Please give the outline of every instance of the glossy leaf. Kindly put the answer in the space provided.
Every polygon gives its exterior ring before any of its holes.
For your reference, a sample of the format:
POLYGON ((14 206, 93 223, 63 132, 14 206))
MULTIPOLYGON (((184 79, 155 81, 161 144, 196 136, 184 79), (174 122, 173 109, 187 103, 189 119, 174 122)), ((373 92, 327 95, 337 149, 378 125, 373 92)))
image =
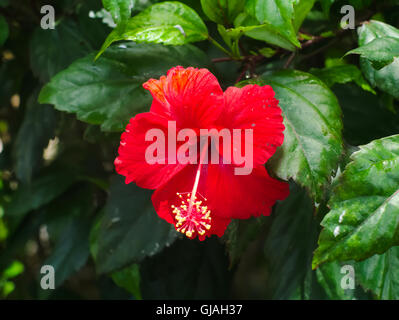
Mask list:
POLYGON ((131 10, 133 6, 133 0, 102 0, 103 5, 106 10, 110 12, 115 24, 122 24, 124 23, 130 18, 131 14, 131 10))
POLYGON ((324 218, 322 222, 323 229, 319 239, 319 246, 315 253, 313 261, 313 268, 317 267, 320 263, 336 260, 361 260, 376 254, 383 253, 393 246, 399 243, 399 173, 397 169, 399 164, 399 135, 372 141, 369 145, 360 146, 360 150, 352 154, 351 158, 352 162, 348 164, 334 190, 329 203, 331 210, 324 218))
MULTIPOLYGON (((399 59, 395 58, 393 62, 378 70, 374 68, 371 62, 364 58, 361 58, 360 62, 362 70, 365 76, 372 85, 377 87, 381 90, 399 99, 399 59)), ((389 25, 382 22, 372 20, 358 28, 359 46, 360 47, 367 45, 371 45, 372 41, 378 39, 384 39, 388 38, 399 39, 399 30, 389 25)), ((379 51, 381 55, 386 51, 386 47, 379 51)), ((376 51, 374 54, 378 54, 376 51)))
POLYGON ((366 59, 369 60, 376 69, 380 69, 393 62, 395 58, 399 58, 399 38, 389 37, 384 37, 382 38, 377 38, 359 47, 348 52, 347 54, 357 54, 366 59))
POLYGON ((154 210, 150 200, 151 192, 147 190, 141 189, 132 184, 126 185, 121 177, 115 177, 111 185, 109 202, 108 201, 98 234, 98 239, 97 268, 100 273, 112 272, 125 267, 130 264, 142 261, 145 257, 154 255, 165 247, 170 245, 177 237, 177 233, 173 226, 158 217, 154 210))
POLYGON ((256 18, 261 25, 266 25, 276 33, 284 37, 288 40, 295 46, 300 47, 299 41, 297 40, 295 28, 293 22, 295 13, 294 10, 294 0, 248 0, 246 3, 246 10, 251 16, 256 18))
POLYGON ((359 283, 367 290, 371 291, 376 298, 384 300, 399 300, 399 273, 397 272, 399 267, 399 247, 396 246, 391 248, 383 254, 379 255, 375 255, 363 261, 356 264, 356 273, 359 283))
POLYGON ((116 28, 110 33, 96 57, 97 59, 114 41, 129 40, 139 43, 160 43, 168 45, 182 45, 207 39, 208 35, 208 31, 203 21, 193 9, 181 3, 172 1, 168 1, 157 4, 151 6, 142 12, 132 18, 124 25, 116 28))
POLYGON ((191 46, 167 47, 160 45, 130 43, 111 48, 101 59, 93 62, 94 54, 90 55, 73 63, 69 68, 59 73, 42 90, 39 97, 39 103, 54 104, 56 109, 77 114, 77 119, 93 124, 101 124, 102 131, 118 131, 123 130, 129 119, 139 112, 148 111, 151 104, 151 96, 146 90, 142 88, 142 84, 151 78, 158 78, 172 67, 177 65, 190 66, 205 66, 207 62, 206 58, 200 50, 191 46))
POLYGON ((298 71, 282 71, 269 75, 265 74, 260 77, 259 81, 264 85, 271 85, 274 90, 283 114, 285 127, 285 139, 283 144, 269 162, 272 170, 281 178, 287 180, 292 178, 301 185, 307 188, 312 196, 318 201, 323 198, 324 190, 329 181, 332 174, 337 168, 338 162, 343 152, 342 139, 342 130, 341 109, 335 96, 324 83, 312 75, 298 71))

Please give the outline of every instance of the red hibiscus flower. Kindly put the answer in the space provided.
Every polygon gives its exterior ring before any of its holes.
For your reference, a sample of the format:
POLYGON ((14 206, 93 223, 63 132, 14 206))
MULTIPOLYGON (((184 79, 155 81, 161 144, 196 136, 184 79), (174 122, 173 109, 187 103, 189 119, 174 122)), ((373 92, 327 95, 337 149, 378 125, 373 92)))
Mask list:
MULTIPOLYGON (((216 78, 206 69, 175 67, 158 80, 151 79, 143 85, 154 96, 150 112, 139 114, 132 118, 121 138, 118 156, 115 161, 116 172, 126 177, 126 183, 134 182, 142 188, 155 189, 152 198, 153 205, 159 216, 175 226, 176 230, 191 238, 197 237, 201 240, 213 234, 222 236, 231 219, 246 219, 252 216, 269 215, 272 207, 276 201, 285 199, 289 194, 288 184, 272 178, 268 175, 264 165, 284 139, 284 128, 281 110, 270 86, 248 85, 242 88, 231 87, 223 92, 216 78), (164 161, 157 163, 149 163, 146 159, 146 150, 154 141, 146 141, 146 133, 152 129, 160 129, 168 138, 168 125, 169 121, 174 121, 177 130, 191 128, 202 140, 201 129, 226 129, 230 130, 240 129, 241 133, 239 146, 233 145, 229 151, 218 149, 219 163, 205 161, 211 145, 206 143, 198 153, 198 163, 181 163, 166 152, 162 156, 164 161), (225 164, 224 159, 242 153, 248 146, 254 150, 249 174, 237 175, 235 170, 243 165, 232 160, 229 164, 225 164), (252 142, 245 141, 244 129, 252 130, 252 142)), ((175 141, 177 149, 186 141, 175 141)))

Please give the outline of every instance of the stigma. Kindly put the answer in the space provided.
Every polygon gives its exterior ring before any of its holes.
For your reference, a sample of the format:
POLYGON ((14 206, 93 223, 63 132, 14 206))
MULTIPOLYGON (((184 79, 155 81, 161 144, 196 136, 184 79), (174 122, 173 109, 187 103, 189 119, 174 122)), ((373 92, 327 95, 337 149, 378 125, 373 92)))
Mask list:
POLYGON ((196 195, 192 196, 191 193, 177 193, 178 199, 180 202, 180 206, 171 205, 172 211, 174 215, 175 221, 175 227, 177 231, 183 233, 189 238, 194 238, 198 234, 199 237, 203 237, 207 231, 209 231, 211 227, 211 218, 210 216, 211 212, 206 205, 202 204, 207 201, 204 197, 202 200, 197 199, 196 195))

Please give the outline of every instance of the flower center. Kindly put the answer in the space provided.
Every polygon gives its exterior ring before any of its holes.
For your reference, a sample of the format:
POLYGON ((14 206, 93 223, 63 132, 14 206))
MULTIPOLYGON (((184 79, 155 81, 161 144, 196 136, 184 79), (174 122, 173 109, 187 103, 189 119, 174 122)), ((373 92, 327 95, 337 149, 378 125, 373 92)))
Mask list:
MULTIPOLYGON (((171 206, 175 215, 175 221, 176 230, 184 234, 188 237, 191 238, 195 237, 196 233, 202 237, 211 227, 211 222, 210 211, 207 206, 201 204, 204 202, 202 200, 198 200, 196 196, 192 197, 192 194, 188 193, 185 199, 182 194, 178 193, 177 194, 182 203, 178 206, 171 206)), ((204 201, 206 201, 205 197, 204 201)))

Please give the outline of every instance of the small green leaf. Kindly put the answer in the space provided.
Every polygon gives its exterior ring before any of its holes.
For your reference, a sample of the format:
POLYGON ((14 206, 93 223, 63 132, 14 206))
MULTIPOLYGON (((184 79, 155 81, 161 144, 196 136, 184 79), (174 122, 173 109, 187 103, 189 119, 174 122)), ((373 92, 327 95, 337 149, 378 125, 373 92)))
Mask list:
POLYGON ((254 39, 264 41, 271 44, 278 46, 287 50, 294 51, 296 48, 297 44, 291 41, 276 28, 272 25, 268 24, 261 24, 253 17, 245 13, 240 13, 242 14, 238 15, 234 23, 236 29, 241 30, 245 35, 254 39))
POLYGON ((354 65, 345 64, 343 65, 338 65, 322 69, 311 68, 310 72, 322 80, 328 87, 332 87, 335 83, 345 84, 353 81, 360 87, 364 90, 376 94, 376 93, 367 82, 364 78, 360 70, 354 65))
POLYGON ((137 113, 149 110, 151 103, 151 96, 141 85, 151 78, 158 78, 176 65, 189 66, 205 66, 209 63, 202 51, 190 45, 177 47, 148 44, 141 44, 127 43, 129 44, 112 47, 103 57, 95 62, 93 61, 94 55, 90 55, 73 63, 70 67, 56 75, 42 90, 39 97, 39 103, 54 104, 56 109, 77 114, 77 119, 93 124, 101 124, 102 131, 119 131, 123 130, 130 118, 137 113))
POLYGON ((111 275, 114 282, 120 287, 126 289, 129 293, 133 294, 136 299, 141 300, 140 283, 140 273, 138 264, 134 264, 121 270, 115 272, 111 275))
MULTIPOLYGON (((379 70, 376 70, 368 59, 360 58, 360 62, 361 68, 365 76, 372 86, 377 87, 381 90, 393 96, 397 99, 399 99, 399 59, 394 59, 394 61, 383 68, 379 70)), ((367 45, 373 42, 373 40, 390 38, 399 39, 399 30, 389 25, 382 22, 372 20, 358 28, 359 43, 359 47, 367 45)), ((382 48, 379 52, 374 52, 374 54, 386 54, 386 48, 382 48)), ((382 42, 377 41, 377 44, 382 42)), ((387 41, 393 41, 392 39, 387 41)))
POLYGON ((184 4, 177 2, 166 2, 155 4, 132 18, 124 26, 119 26, 112 31, 105 41, 96 58, 97 59, 113 42, 123 40, 130 40, 139 43, 161 43, 167 45, 181 45, 204 40, 208 38, 208 31, 206 26, 202 20, 194 10, 184 4))
POLYGON ((256 18, 261 25, 266 25, 277 34, 283 36, 295 46, 300 48, 300 44, 296 36, 296 32, 293 21, 295 16, 294 5, 295 0, 248 0, 245 7, 248 14, 256 18))
POLYGON ((363 260, 373 255, 383 253, 391 247, 399 243, 399 170, 399 134, 374 141, 367 145, 361 146, 359 151, 352 154, 351 161, 345 169, 333 191, 329 204, 331 210, 324 218, 321 224, 324 228, 320 235, 318 248, 315 253, 313 261, 313 269, 324 262, 338 260, 342 261, 349 260, 363 260))
POLYGON ((221 25, 226 25, 232 23, 239 13, 243 12, 245 1, 239 0, 201 0, 202 9, 207 16, 213 21, 221 25))
POLYGON ((109 202, 108 201, 98 234, 98 249, 96 261, 97 269, 100 273, 105 273, 114 271, 123 268, 132 263, 138 263, 146 257, 154 255, 165 247, 170 245, 177 237, 177 233, 172 225, 161 219, 156 213, 150 200, 151 191, 141 189, 132 184, 126 185, 121 176, 115 177, 111 185, 109 202))
POLYGON ((382 38, 377 38, 358 48, 349 51, 346 55, 351 54, 359 54, 363 58, 369 60, 376 69, 380 69, 393 62, 395 58, 399 57, 399 38, 389 37, 382 38))
POLYGON ((307 188, 314 199, 318 202, 323 198, 324 191, 330 180, 332 174, 337 168, 339 159, 343 153, 342 130, 341 109, 335 96, 325 84, 315 77, 307 73, 287 70, 268 75, 264 74, 257 81, 264 85, 271 85, 274 90, 283 114, 285 127, 285 139, 283 144, 276 152, 269 162, 271 169, 281 178, 285 180, 292 178, 298 183, 307 188))

